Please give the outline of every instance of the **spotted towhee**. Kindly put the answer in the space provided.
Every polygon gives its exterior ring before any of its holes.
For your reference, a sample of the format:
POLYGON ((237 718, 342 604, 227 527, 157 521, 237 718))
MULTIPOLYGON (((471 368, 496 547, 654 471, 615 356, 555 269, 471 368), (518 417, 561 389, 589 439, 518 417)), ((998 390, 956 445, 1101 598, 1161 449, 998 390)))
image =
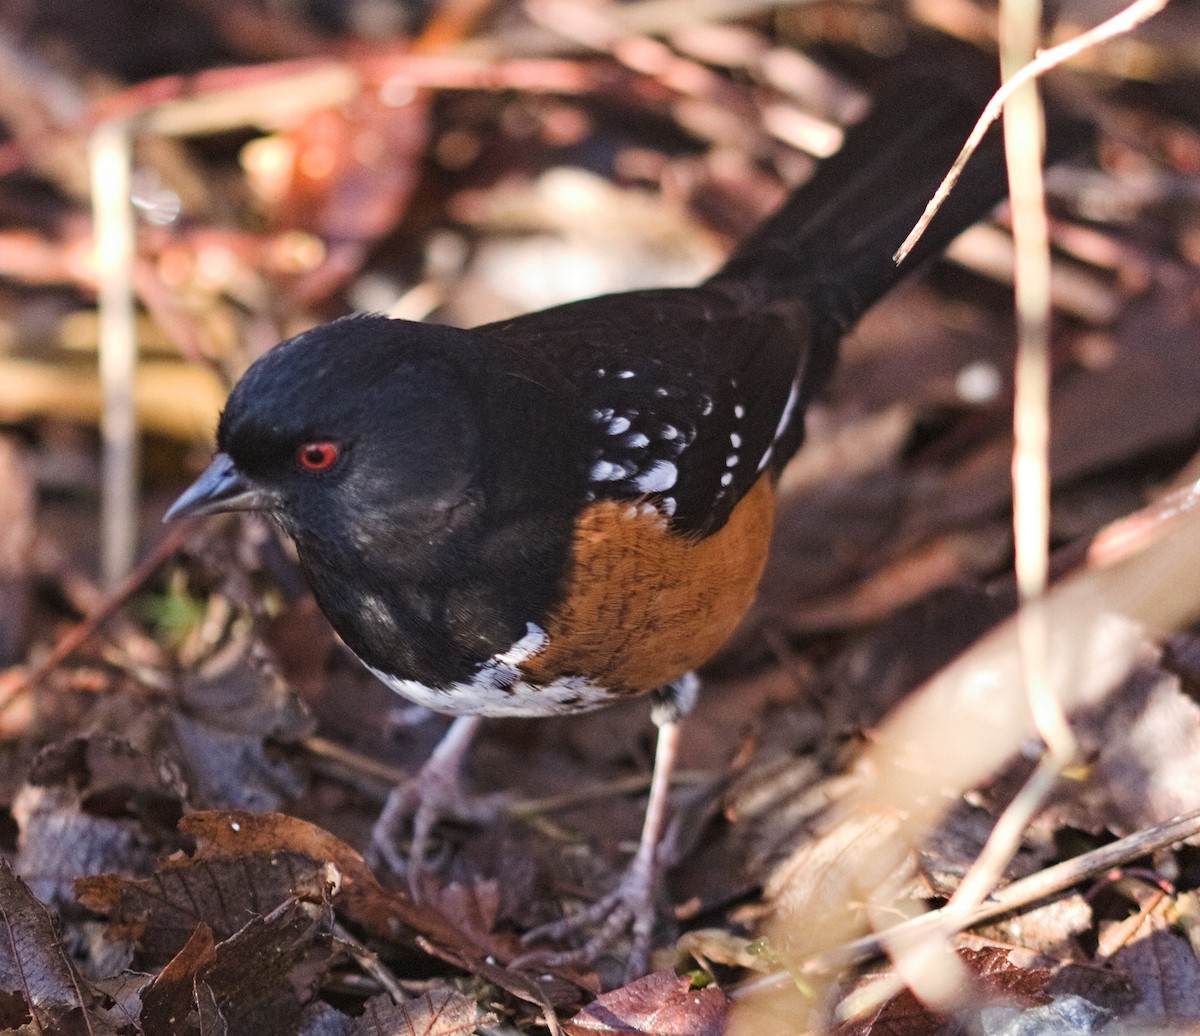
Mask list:
MULTIPOLYGON (((480 717, 566 715, 655 691, 660 744, 640 849, 616 892, 583 915, 583 923, 606 922, 601 937, 557 962, 590 960, 624 927, 635 931, 630 972, 646 965, 661 861, 656 858, 679 717, 694 692, 692 672, 718 650, 751 604, 767 556, 777 475, 803 441, 805 408, 832 371, 839 339, 860 314, 905 274, 993 206, 1005 193, 1001 145, 992 132, 913 254, 898 267, 891 258, 956 155, 987 95, 926 77, 892 89, 805 185, 703 285, 597 297, 469 330, 361 315, 337 320, 283 342, 253 364, 232 392, 218 428, 219 453, 171 509, 168 518, 252 509, 267 513, 291 536, 316 599, 346 644, 389 688, 434 710, 459 716, 415 784, 396 791, 376 830, 375 847, 394 867, 405 864, 394 847, 398 821, 412 819, 418 860, 435 818, 464 802, 457 781, 460 762, 480 717)), ((539 935, 562 938, 562 924, 539 935)))

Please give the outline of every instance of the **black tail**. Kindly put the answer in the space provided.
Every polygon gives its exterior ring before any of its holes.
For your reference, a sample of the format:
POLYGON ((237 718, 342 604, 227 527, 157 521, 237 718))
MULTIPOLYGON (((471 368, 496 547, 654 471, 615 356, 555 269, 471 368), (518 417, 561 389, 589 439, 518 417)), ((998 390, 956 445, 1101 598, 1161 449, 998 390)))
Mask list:
POLYGON ((848 131, 843 147, 820 165, 810 180, 736 250, 712 281, 752 283, 776 296, 821 297, 823 311, 844 329, 910 270, 943 249, 957 234, 988 212, 1007 192, 1000 127, 993 126, 964 170, 963 176, 909 257, 899 266, 891 258, 921 214, 958 153, 990 95, 987 88, 966 90, 956 82, 926 77, 895 81, 876 97, 872 113, 848 131))

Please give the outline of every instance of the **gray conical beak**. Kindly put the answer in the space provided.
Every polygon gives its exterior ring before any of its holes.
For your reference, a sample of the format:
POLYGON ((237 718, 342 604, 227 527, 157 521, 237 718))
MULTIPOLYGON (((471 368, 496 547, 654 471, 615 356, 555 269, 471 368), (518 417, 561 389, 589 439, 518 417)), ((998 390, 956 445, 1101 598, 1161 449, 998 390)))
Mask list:
POLYGON ((270 504, 267 495, 244 477, 227 454, 217 453, 210 464, 189 488, 177 499, 164 516, 163 521, 206 515, 229 511, 266 509, 270 504))

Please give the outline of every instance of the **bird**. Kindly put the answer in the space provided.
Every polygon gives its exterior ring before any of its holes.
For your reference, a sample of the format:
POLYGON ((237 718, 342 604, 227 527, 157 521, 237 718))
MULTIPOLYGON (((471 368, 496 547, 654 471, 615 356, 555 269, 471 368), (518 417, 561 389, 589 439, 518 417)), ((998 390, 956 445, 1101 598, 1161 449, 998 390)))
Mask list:
POLYGON ((707 279, 693 287, 638 290, 590 298, 468 329, 359 313, 321 325, 278 344, 254 362, 234 387, 219 419, 213 462, 169 509, 167 520, 240 510, 263 512, 290 537, 316 601, 346 645, 385 685, 410 700, 456 718, 416 779, 394 790, 371 838, 379 859, 396 870, 421 866, 431 830, 448 813, 484 820, 490 808, 464 793, 460 774, 469 744, 483 717, 570 715, 649 694, 658 741, 641 842, 616 890, 589 908, 526 935, 529 946, 583 941, 565 950, 531 949, 528 958, 543 967, 591 963, 627 935, 626 978, 644 972, 651 947, 664 860, 659 850, 680 726, 696 695, 695 671, 719 650, 749 609, 765 565, 779 473, 803 443, 805 409, 830 378, 842 336, 875 301, 1006 195, 1002 143, 990 132, 914 250, 898 264, 894 254, 951 164, 990 92, 924 73, 885 90, 835 153, 707 279), (411 857, 396 849, 397 833, 412 823, 411 857))

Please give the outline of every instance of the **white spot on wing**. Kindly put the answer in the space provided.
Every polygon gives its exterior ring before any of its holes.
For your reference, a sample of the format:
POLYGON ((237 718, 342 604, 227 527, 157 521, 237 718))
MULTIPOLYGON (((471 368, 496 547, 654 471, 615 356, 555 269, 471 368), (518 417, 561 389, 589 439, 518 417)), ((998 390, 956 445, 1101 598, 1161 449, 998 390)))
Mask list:
POLYGON ((634 372, 631 370, 622 370, 617 373, 616 377, 620 379, 628 379, 634 377, 634 372))
POLYGON ((669 489, 675 484, 678 472, 675 465, 667 461, 659 460, 637 477, 634 481, 635 487, 643 492, 661 492, 669 489))
POLYGON ((639 432, 630 434, 622 442, 628 447, 638 449, 646 447, 649 443, 648 437, 639 432))
POLYGON ((742 436, 735 432, 730 434, 730 442, 734 449, 739 449, 742 445, 742 436))
POLYGON ((722 486, 730 486, 733 480, 733 474, 727 470, 721 477, 721 482, 722 486))
POLYGON ((606 430, 608 435, 617 435, 621 434, 629 429, 631 424, 630 420, 624 416, 616 416, 609 422, 606 430))
POLYGON ((745 417, 745 409, 743 405, 739 404, 736 404, 733 409, 735 417, 739 420, 745 417))
POLYGON ((589 473, 591 480, 600 482, 622 479, 626 473, 623 466, 602 460, 594 464, 589 473))

